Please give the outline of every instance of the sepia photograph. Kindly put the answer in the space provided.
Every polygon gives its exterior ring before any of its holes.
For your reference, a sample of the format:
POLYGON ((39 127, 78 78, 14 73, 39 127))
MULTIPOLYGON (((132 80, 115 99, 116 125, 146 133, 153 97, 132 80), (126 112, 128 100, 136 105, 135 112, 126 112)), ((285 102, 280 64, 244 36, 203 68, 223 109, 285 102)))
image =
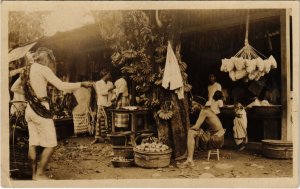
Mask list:
POLYGON ((166 2, 129 2, 50 2, 12 2, 2 2, 1 29, 1 143, 1 186, 6 187, 47 187, 51 186, 70 187, 251 187, 295 187, 299 185, 298 153, 299 43, 299 1, 258 2, 166 2))

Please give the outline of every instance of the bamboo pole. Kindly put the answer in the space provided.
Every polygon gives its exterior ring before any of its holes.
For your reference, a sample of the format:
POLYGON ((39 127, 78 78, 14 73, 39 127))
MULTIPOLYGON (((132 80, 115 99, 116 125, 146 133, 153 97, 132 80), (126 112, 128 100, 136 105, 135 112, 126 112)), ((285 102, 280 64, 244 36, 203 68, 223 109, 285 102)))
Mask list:
POLYGON ((281 140, 286 141, 291 141, 292 139, 292 135, 291 110, 291 100, 290 95, 291 97, 290 84, 290 50, 290 35, 289 14, 287 9, 281 11, 280 18, 280 24, 281 22, 280 28, 281 58, 281 81, 282 85, 281 87, 282 93, 281 91, 282 103, 282 117, 281 126, 282 124, 281 131, 281 140))

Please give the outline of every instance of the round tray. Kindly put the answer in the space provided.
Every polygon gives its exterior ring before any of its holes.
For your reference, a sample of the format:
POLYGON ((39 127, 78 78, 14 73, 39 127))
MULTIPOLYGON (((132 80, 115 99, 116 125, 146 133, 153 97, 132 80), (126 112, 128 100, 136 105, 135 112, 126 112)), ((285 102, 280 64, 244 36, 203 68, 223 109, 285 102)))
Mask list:
POLYGON ((129 167, 134 165, 134 159, 130 159, 127 161, 121 161, 115 160, 111 160, 111 164, 112 163, 114 167, 129 167))

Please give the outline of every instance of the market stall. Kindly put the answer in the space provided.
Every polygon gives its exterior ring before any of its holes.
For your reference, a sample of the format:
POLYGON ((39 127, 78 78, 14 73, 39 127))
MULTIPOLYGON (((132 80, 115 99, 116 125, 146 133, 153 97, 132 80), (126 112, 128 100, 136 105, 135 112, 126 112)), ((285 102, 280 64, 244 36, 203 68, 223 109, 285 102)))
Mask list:
MULTIPOLYGON (((273 105, 271 106, 256 106, 252 108, 246 109, 248 122, 248 135, 250 142, 259 142, 264 139, 274 139, 279 140, 281 136, 281 105, 273 105)), ((220 117, 222 122, 224 126, 228 131, 232 130, 233 120, 235 116, 234 107, 232 106, 228 105, 221 108, 221 113, 220 117)), ((230 131, 227 136, 229 140, 234 137, 230 131)))
MULTIPOLYGON (((186 14, 190 16, 191 22, 182 22, 185 27, 182 33, 182 47, 184 60, 188 62, 190 80, 193 87, 193 93, 205 97, 206 95, 207 78, 209 73, 214 73, 221 84, 228 98, 224 101, 228 106, 221 109, 221 116, 224 122, 225 127, 228 127, 226 137, 232 138, 233 115, 233 111, 230 107, 237 101, 246 106, 253 101, 253 97, 257 97, 261 100, 267 99, 271 105, 263 107, 256 107, 247 110, 248 117, 249 139, 259 145, 264 142, 264 139, 273 139, 273 141, 267 141, 266 145, 273 149, 277 148, 269 144, 273 142, 278 146, 278 152, 283 149, 282 145, 288 149, 292 147, 291 139, 291 132, 292 126, 291 119, 291 103, 292 79, 291 44, 290 33, 292 25, 292 18, 289 10, 250 10, 248 41, 258 52, 259 56, 267 58, 272 55, 277 63, 277 67, 268 71, 263 77, 252 80, 254 75, 248 76, 248 83, 245 79, 237 80, 236 76, 243 78, 243 74, 248 74, 243 71, 237 74, 223 72, 222 64, 221 60, 225 58, 230 59, 233 55, 241 53, 240 49, 245 45, 246 22, 247 10, 223 10, 219 12, 212 10, 208 10, 200 13, 195 12, 186 14), (269 95, 270 88, 273 88, 272 95, 278 98, 274 101, 265 96, 269 95), (214 11, 214 17, 208 17, 214 11), (193 70, 199 70, 195 74, 193 70), (193 24, 193 28, 188 26, 193 24)), ((264 149, 261 151, 268 151, 264 149)))
MULTIPOLYGON (((225 106, 221 109, 220 118, 223 125, 227 131, 225 136, 226 140, 233 140, 232 126, 235 114, 233 104, 239 102, 246 107, 251 102, 253 97, 263 100, 269 100, 267 104, 254 106, 246 108, 248 123, 248 134, 250 142, 260 142, 265 139, 282 140, 290 140, 291 133, 290 112, 290 80, 287 76, 290 72, 288 31, 289 27, 288 20, 289 16, 286 11, 272 10, 205 10, 181 11, 173 11, 177 22, 171 22, 165 27, 153 13, 138 12, 126 16, 146 17, 141 23, 133 23, 141 27, 133 31, 132 23, 127 25, 128 34, 125 39, 119 39, 120 47, 113 50, 105 42, 102 46, 103 39, 98 39, 98 30, 96 25, 90 25, 71 31, 57 34, 52 37, 39 41, 35 48, 45 45, 53 50, 57 56, 57 75, 66 81, 99 80, 98 72, 104 68, 112 70, 116 69, 126 75, 129 88, 130 106, 117 109, 113 108, 108 109, 112 116, 110 138, 114 155, 112 162, 119 166, 121 161, 127 166, 131 166, 133 158, 140 167, 154 168, 168 166, 171 157, 178 157, 185 154, 188 128, 194 123, 190 123, 189 101, 188 94, 197 95, 207 97, 207 78, 210 73, 215 73, 218 82, 222 85, 222 92, 227 95, 224 100, 225 106), (124 129, 116 129, 114 120, 116 114, 124 114, 130 117, 128 128, 124 129), (149 132, 149 116, 155 120, 155 131, 149 132), (153 23, 147 23, 148 16, 154 19, 153 23), (156 30, 151 31, 150 25, 154 23, 156 30), (247 12, 251 15, 245 23, 247 12), (138 135, 143 139, 137 140, 138 135), (166 31, 171 28, 173 32, 166 31)), ((59 139, 67 138, 74 134, 74 122, 71 115, 67 110, 60 107, 64 95, 56 90, 51 89, 51 99, 55 103, 58 114, 54 120, 59 139)), ((91 100, 91 114, 95 114, 96 101, 91 100)), ((115 79, 120 76, 112 74, 115 79)), ((97 99, 92 94, 92 99, 97 99)))

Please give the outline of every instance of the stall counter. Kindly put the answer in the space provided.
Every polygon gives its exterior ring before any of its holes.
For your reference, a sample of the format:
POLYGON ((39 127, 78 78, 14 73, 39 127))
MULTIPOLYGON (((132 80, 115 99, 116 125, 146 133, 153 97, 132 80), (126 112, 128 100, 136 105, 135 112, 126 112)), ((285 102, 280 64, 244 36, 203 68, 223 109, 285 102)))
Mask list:
MULTIPOLYGON (((281 135, 281 105, 273 105, 269 106, 255 106, 246 109, 247 114, 248 124, 247 128, 249 141, 257 142, 261 142, 261 140, 266 139, 280 139, 281 135)), ((235 114, 233 105, 228 105, 230 106, 225 106, 221 108, 221 112, 220 117, 222 123, 224 127, 227 131, 227 137, 233 137, 232 129, 233 127, 233 121, 235 114)))

